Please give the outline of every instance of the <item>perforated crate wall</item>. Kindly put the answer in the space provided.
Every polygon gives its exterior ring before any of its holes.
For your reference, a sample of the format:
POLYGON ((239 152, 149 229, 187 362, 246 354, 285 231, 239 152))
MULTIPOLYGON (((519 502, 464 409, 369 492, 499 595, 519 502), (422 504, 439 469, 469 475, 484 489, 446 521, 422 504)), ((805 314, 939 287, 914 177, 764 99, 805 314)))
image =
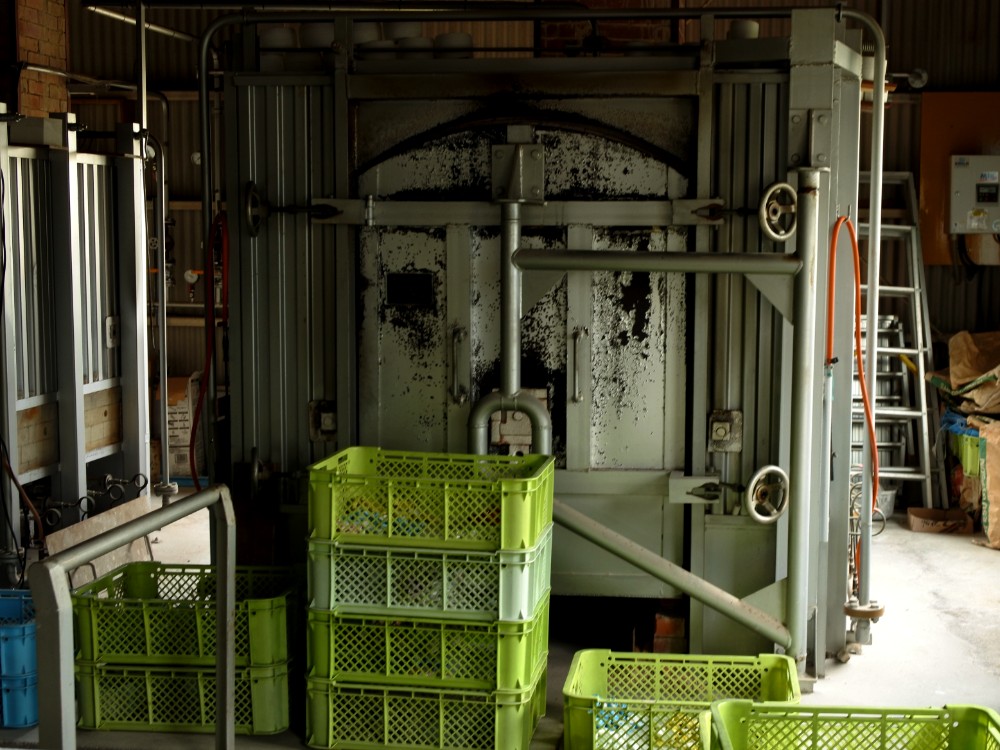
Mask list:
POLYGON ((35 613, 30 591, 17 589, 0 590, 0 677, 9 677, 33 674, 37 671, 35 613))
MULTIPOLYGON (((86 729, 174 732, 213 732, 215 728, 216 687, 215 668, 124 667, 78 662, 76 666, 79 726, 86 729)), ((236 670, 234 715, 237 732, 244 734, 274 734, 288 729, 288 687, 287 664, 268 667, 254 667, 236 670)))
POLYGON ((357 543, 464 550, 521 550, 533 547, 552 520, 554 460, 547 456, 494 456, 388 451, 373 448, 351 447, 310 467, 309 516, 310 535, 313 539, 357 543))
POLYGON ((491 553, 415 550, 391 547, 355 546, 313 541, 309 545, 309 585, 310 607, 319 610, 336 610, 341 614, 366 614, 391 617, 441 616, 482 620, 522 621, 530 618, 550 587, 552 525, 543 533, 540 543, 530 550, 491 553))
POLYGON ((459 748, 463 750, 528 750, 537 722, 545 712, 545 672, 541 671, 531 689, 515 692, 421 690, 368 685, 340 684, 325 680, 309 679, 307 685, 306 744, 315 748, 337 748, 341 750, 372 750, 376 748, 459 748))
POLYGON ((309 676, 342 682, 385 683, 426 687, 519 690, 529 687, 548 651, 549 599, 546 595, 530 621, 512 623, 501 622, 483 623, 435 619, 403 620, 357 616, 337 616, 329 612, 309 611, 309 676))
MULTIPOLYGON (((78 658, 87 661, 102 661, 120 664, 160 664, 176 666, 204 666, 214 664, 216 656, 216 575, 212 566, 174 566, 151 562, 127 564, 75 591, 72 596, 78 658)), ((237 666, 267 666, 288 660, 287 623, 291 585, 290 572, 282 568, 237 568, 236 580, 235 637, 237 666)))
POLYGON ((703 750, 798 750, 802 748, 821 748, 828 750, 1000 750, 1000 716, 993 710, 972 706, 948 706, 942 709, 811 707, 765 704, 734 700, 718 702, 701 717, 703 750))
POLYGON ((743 698, 754 700, 799 702, 800 692, 794 662, 786 656, 764 655, 757 657, 619 653, 596 649, 578 652, 574 657, 564 685, 564 750, 607 750, 653 748, 660 750, 688 750, 699 746, 698 714, 718 699, 743 698))

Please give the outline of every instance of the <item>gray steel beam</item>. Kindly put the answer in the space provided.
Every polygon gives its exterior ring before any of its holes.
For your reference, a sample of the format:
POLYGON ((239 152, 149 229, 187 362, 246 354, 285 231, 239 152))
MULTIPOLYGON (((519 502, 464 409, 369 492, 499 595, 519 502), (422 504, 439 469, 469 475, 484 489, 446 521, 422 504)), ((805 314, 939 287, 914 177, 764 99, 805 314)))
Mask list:
POLYGON ((216 663, 216 747, 222 750, 235 749, 234 689, 235 673, 234 637, 235 581, 235 518, 228 488, 219 484, 129 522, 36 563, 29 570, 29 579, 36 612, 37 638, 44 647, 38 649, 39 746, 50 750, 74 750, 77 746, 74 665, 74 645, 69 575, 74 569, 167 525, 202 509, 211 507, 215 523, 215 545, 217 629, 216 634, 219 650, 216 663))
MULTIPOLYGON (((521 209, 522 224, 533 226, 562 226, 575 225, 623 227, 661 227, 675 225, 721 225, 722 219, 713 219, 700 215, 696 211, 724 208, 720 199, 689 200, 585 201, 547 201, 543 204, 522 204, 521 209)), ((496 204, 483 201, 422 201, 374 200, 371 204, 371 222, 366 215, 369 207, 366 199, 313 199, 312 204, 318 206, 329 206, 341 212, 330 218, 313 218, 314 223, 381 226, 431 227, 452 224, 465 224, 477 226, 498 226, 501 222, 501 208, 496 204)))
POLYGON ((522 248, 513 255, 515 264, 525 270, 610 271, 700 273, 743 273, 786 275, 796 275, 802 266, 802 261, 796 256, 776 254, 708 253, 645 253, 614 251, 569 250, 559 252, 522 248))
MULTIPOLYGON (((126 477, 141 473, 148 477, 150 472, 148 327, 147 296, 148 278, 145 185, 143 169, 144 143, 137 125, 119 125, 115 185, 117 205, 118 292, 120 315, 120 339, 123 442, 123 461, 126 477)), ((165 390, 160 396, 165 401, 165 390)))
MULTIPOLYGON (((75 123, 75 114, 64 114, 62 148, 50 150, 49 155, 52 171, 52 205, 53 258, 55 265, 54 291, 57 302, 55 314, 59 404, 58 416, 61 500, 69 502, 86 495, 85 427, 84 412, 84 333, 82 321, 83 301, 83 280, 80 260, 78 175, 76 152, 76 133, 69 127, 75 123)), ((144 307, 137 315, 146 313, 144 307)))
POLYGON ((790 647, 792 640, 790 632, 779 620, 690 572, 678 565, 663 558, 622 535, 603 526, 595 520, 555 499, 553 507, 553 521, 568 529, 655 577, 669 584, 783 647, 790 647))
POLYGON ((813 394, 815 386, 815 355, 817 296, 817 266, 819 243, 820 177, 823 170, 803 167, 799 172, 796 239, 798 252, 803 264, 802 272, 798 274, 795 295, 794 350, 794 378, 792 392, 792 445, 788 512, 789 527, 787 624, 792 637, 788 653, 796 661, 800 671, 804 670, 807 651, 810 533, 810 507, 812 502, 813 432, 813 394))

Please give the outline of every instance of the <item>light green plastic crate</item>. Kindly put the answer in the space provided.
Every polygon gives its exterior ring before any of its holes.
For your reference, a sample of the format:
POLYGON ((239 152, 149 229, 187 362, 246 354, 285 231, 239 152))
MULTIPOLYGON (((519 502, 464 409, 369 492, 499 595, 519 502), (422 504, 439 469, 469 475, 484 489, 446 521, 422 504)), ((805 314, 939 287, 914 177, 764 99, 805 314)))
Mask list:
MULTIPOLYGON (((76 668, 79 726, 86 729, 169 732, 215 732, 216 685, 215 668, 125 667, 78 662, 76 668)), ((242 734, 275 734, 288 729, 288 672, 286 663, 274 666, 238 669, 236 673, 234 711, 236 730, 242 734)))
POLYGON ((564 686, 564 750, 687 750, 700 747, 698 715, 718 699, 743 698, 760 701, 800 701, 800 690, 794 663, 789 657, 779 655, 741 656, 694 656, 666 654, 620 653, 597 649, 577 652, 572 662, 564 686))
POLYGON ((307 680, 306 744, 315 748, 336 748, 340 750, 362 750, 447 748, 455 750, 527 750, 538 721, 545 712, 546 692, 546 675, 543 669, 530 689, 515 692, 487 691, 454 691, 336 683, 332 681, 312 679, 307 680))
POLYGON ((483 552, 416 549, 310 541, 309 548, 308 589, 311 608, 339 613, 408 618, 421 617, 514 622, 530 619, 551 586, 552 527, 550 523, 536 547, 526 550, 483 552))
MULTIPOLYGON (((213 566, 195 565, 166 565, 154 562, 128 563, 75 591, 72 595, 77 656, 82 661, 145 665, 204 666, 214 664, 216 659, 216 578, 213 566)), ((289 571, 281 568, 244 567, 236 570, 235 650, 237 666, 266 666, 281 663, 288 659, 287 619, 292 585, 289 571)))
POLYGON ((309 612, 308 649, 309 655, 308 676, 345 682, 407 685, 425 687, 467 689, 521 690, 529 687, 548 651, 549 596, 546 596, 528 622, 473 622, 437 619, 404 620, 340 615, 314 610, 309 612))
POLYGON ((462 550, 521 550, 533 547, 552 520, 554 476, 554 459, 547 456, 489 456, 391 451, 353 446, 309 467, 309 526, 312 539, 353 543, 462 550))
POLYGON ((702 750, 799 750, 806 747, 827 750, 1000 750, 1000 716, 992 710, 973 706, 948 706, 943 709, 808 707, 767 704, 756 705, 749 701, 721 701, 701 716, 702 750))

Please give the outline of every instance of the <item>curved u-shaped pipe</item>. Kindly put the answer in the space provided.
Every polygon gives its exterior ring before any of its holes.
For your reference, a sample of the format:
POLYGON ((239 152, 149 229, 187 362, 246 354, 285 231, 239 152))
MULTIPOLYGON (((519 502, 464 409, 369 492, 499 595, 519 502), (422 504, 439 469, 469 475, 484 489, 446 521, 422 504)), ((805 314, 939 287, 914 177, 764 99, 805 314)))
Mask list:
POLYGON ((473 454, 484 455, 488 452, 489 438, 489 421, 491 414, 497 411, 514 411, 525 413, 532 425, 532 451, 541 454, 552 454, 552 422, 547 408, 540 400, 529 394, 518 393, 508 398, 496 392, 484 395, 472 408, 469 419, 469 447, 473 454))

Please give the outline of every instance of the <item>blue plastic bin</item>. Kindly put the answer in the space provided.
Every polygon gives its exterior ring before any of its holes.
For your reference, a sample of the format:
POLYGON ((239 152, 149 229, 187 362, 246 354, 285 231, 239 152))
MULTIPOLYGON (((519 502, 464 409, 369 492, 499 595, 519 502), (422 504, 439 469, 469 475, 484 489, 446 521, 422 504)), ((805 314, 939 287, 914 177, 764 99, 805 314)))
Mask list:
POLYGON ((17 677, 34 674, 37 670, 36 643, 36 627, 34 617, 34 609, 30 591, 26 590, 0 590, 0 678, 17 677))
POLYGON ((20 728, 33 726, 38 723, 37 675, 33 673, 26 675, 0 678, 0 726, 8 728, 20 728))

